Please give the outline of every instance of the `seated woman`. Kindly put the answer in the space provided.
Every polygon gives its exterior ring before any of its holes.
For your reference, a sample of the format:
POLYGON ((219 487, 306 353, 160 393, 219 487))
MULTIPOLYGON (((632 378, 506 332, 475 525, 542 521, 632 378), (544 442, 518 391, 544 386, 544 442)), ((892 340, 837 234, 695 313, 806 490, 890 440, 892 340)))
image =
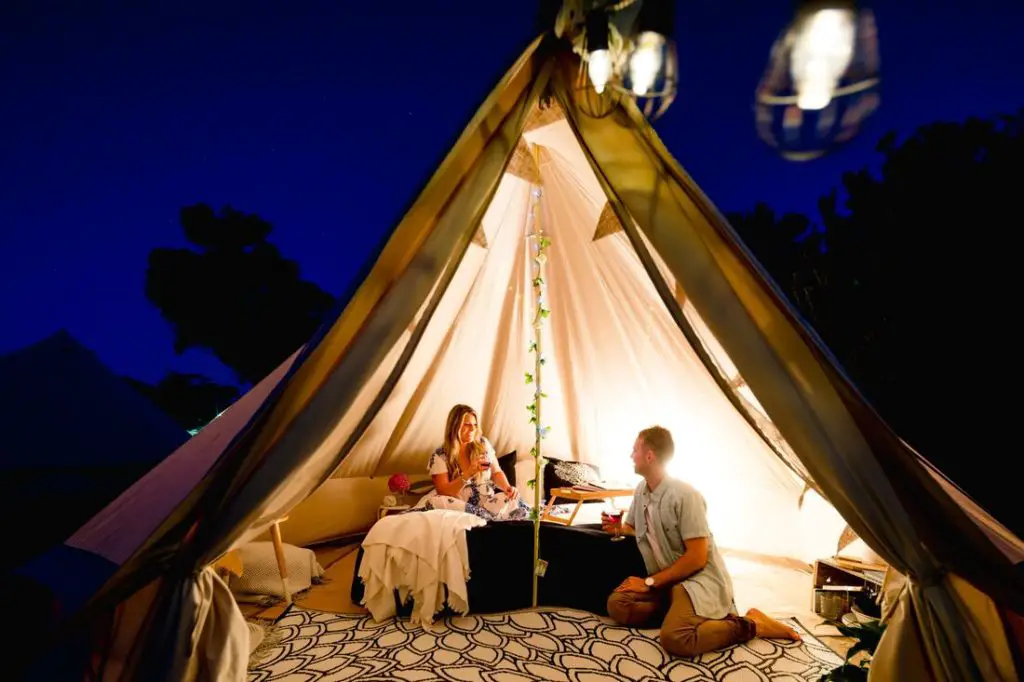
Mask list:
POLYGON ((419 501, 417 509, 454 509, 471 513, 487 520, 516 520, 529 518, 530 509, 519 497, 519 493, 509 482, 499 466, 493 446, 480 433, 478 416, 473 408, 459 403, 450 410, 446 423, 444 444, 431 454, 427 467, 436 488, 419 501))

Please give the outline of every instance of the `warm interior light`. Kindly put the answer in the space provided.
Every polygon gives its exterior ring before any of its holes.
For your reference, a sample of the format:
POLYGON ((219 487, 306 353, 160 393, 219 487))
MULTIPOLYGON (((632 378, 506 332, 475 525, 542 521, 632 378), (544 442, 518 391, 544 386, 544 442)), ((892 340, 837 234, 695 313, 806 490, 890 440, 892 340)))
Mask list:
POLYGON ((638 37, 637 46, 630 57, 629 68, 633 92, 638 96, 644 96, 653 86, 663 66, 662 52, 666 39, 663 35, 652 31, 645 31, 638 37))
POLYGON ((854 12, 846 9, 821 9, 802 19, 796 30, 791 56, 790 70, 797 94, 797 106, 803 110, 819 110, 825 108, 831 100, 839 81, 850 65, 854 49, 854 12))
POLYGON ((603 92, 610 78, 612 70, 611 56, 609 50, 605 49, 600 49, 589 53, 588 58, 588 74, 595 90, 599 95, 603 92))

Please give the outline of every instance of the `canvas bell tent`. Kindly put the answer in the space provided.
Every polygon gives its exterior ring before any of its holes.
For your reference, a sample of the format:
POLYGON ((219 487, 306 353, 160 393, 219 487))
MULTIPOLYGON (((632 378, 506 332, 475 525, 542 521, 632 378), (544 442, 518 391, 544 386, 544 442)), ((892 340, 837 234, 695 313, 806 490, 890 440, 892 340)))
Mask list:
POLYGON ((108 368, 95 354, 62 329, 30 345, 0 357, 0 518, 0 526, 8 545, 0 562, 0 571, 9 570, 52 545, 59 543, 189 438, 185 430, 108 368))
POLYGON ((845 523, 907 580, 891 597, 896 610, 872 668, 875 679, 1013 679, 1016 674, 1003 620, 1009 611, 1024 612, 1021 575, 1013 569, 1022 544, 919 458, 871 409, 629 101, 619 101, 606 117, 590 117, 580 110, 579 61, 563 43, 548 34, 534 41, 501 79, 389 237, 335 320, 215 421, 67 540, 63 551, 68 574, 77 563, 107 566, 87 603, 64 605, 94 627, 102 680, 242 680, 247 658, 245 624, 228 588, 208 567, 226 552, 259 536, 284 515, 285 540, 300 545, 368 528, 392 472, 425 473, 427 455, 440 444, 446 413, 455 402, 475 405, 484 431, 501 453, 515 449, 527 462, 536 437, 526 409, 536 388, 523 379, 534 368, 534 260, 537 229, 547 235, 543 398, 544 455, 598 464, 608 478, 631 477, 629 453, 637 431, 655 423, 670 427, 678 443, 673 471, 704 492, 718 545, 784 557, 832 556, 845 523))

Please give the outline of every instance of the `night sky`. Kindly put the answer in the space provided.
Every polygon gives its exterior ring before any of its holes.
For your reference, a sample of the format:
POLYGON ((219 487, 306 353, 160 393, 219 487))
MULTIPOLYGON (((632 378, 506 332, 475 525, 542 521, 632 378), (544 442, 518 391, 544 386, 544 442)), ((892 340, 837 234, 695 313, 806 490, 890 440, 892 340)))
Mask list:
MULTIPOLYGON (((165 2, 2 0, 0 15, 0 352, 10 351, 65 327, 118 372, 155 382, 169 369, 200 372, 225 382, 231 375, 204 352, 174 356, 169 328, 142 293, 148 252, 154 247, 185 245, 176 217, 181 206, 202 201, 257 213, 275 225, 271 240, 300 263, 305 275, 333 294, 341 293, 377 241, 394 223, 497 79, 533 36, 533 1, 500 3, 475 0, 397 3, 326 0, 165 2)), ((656 127, 682 164, 723 211, 746 210, 762 199, 780 210, 813 211, 817 198, 839 182, 841 172, 875 164, 874 141, 888 129, 908 133, 923 123, 1010 111, 1024 106, 1024 1, 886 2, 877 11, 883 68, 882 106, 864 133, 839 154, 806 165, 784 162, 763 146, 753 131, 752 96, 774 38, 791 16, 787 0, 680 1, 677 38, 682 73, 680 97, 656 127)))

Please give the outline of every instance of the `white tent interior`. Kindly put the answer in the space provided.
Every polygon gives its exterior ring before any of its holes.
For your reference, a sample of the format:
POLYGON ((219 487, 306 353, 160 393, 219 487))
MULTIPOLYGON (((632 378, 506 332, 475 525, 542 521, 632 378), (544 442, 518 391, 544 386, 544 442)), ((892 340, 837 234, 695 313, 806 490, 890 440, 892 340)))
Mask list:
MULTIPOLYGON (((543 455, 595 464, 608 480, 637 483, 628 454, 638 430, 657 423, 671 429, 678 447, 671 472, 698 487, 707 498, 712 526, 721 545, 771 555, 808 559, 832 555, 845 522, 827 505, 810 505, 811 513, 800 513, 805 484, 729 401, 671 317, 624 232, 599 226, 607 200, 566 120, 553 112, 536 112, 472 242, 399 381, 373 421, 331 479, 290 513, 281 530, 287 539, 299 545, 366 528, 384 493, 383 480, 394 471, 425 476, 428 456, 441 442, 447 411, 458 402, 478 408, 482 427, 500 453, 518 450, 517 483, 527 501, 534 498, 525 482, 533 477, 534 428, 526 408, 536 387, 523 378, 534 366, 527 349, 533 337, 532 215, 552 241, 546 265, 549 318, 544 327, 543 423, 552 429, 543 443, 543 455)), ((741 377, 663 265, 662 274, 679 294, 684 311, 731 380, 741 387, 741 377)), ((360 413, 384 380, 408 339, 402 338, 368 384, 354 413, 360 413)), ((328 438, 324 448, 341 446, 328 438)))

